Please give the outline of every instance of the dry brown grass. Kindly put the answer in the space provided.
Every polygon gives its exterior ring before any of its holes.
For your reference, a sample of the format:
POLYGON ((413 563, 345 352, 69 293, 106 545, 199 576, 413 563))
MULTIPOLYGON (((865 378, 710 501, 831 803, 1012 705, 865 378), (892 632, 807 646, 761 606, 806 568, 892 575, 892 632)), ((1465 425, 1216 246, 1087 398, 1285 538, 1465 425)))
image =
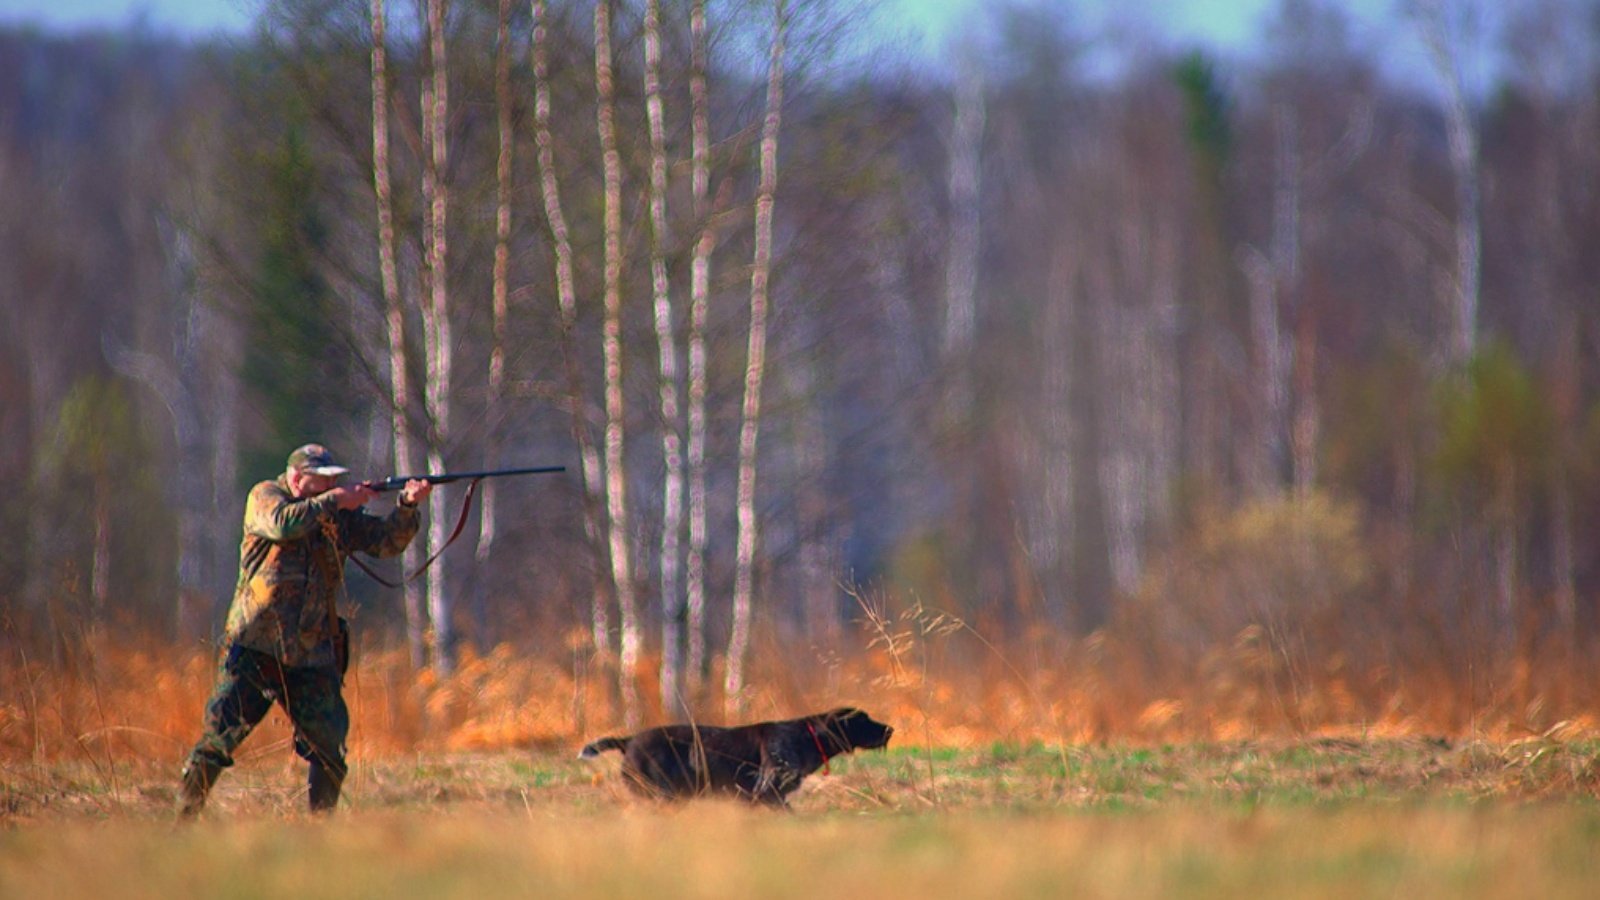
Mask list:
MULTIPOLYGON (((409 677, 398 653, 368 654, 350 685, 358 721, 345 800, 332 822, 306 816, 303 764, 291 753, 285 723, 271 720, 249 741, 196 828, 173 825, 177 766, 209 682, 209 660, 198 657, 168 669, 151 655, 110 653, 73 679, 35 670, 9 691, 0 771, 0 897, 591 897, 1042 896, 1129 897, 1585 897, 1600 874, 1594 839, 1600 832, 1600 744, 1576 725, 1517 740, 1282 736, 1159 744, 1134 734, 1108 742, 1056 743, 1038 725, 1072 721, 1033 687, 1013 695, 1013 717, 980 729, 949 681, 919 674, 939 664, 934 651, 916 663, 907 635, 895 634, 898 652, 879 645, 861 669, 819 667, 820 687, 788 675, 767 695, 772 706, 804 703, 831 692, 866 693, 904 723, 892 749, 837 760, 831 776, 808 778, 788 816, 713 801, 668 807, 633 798, 618 782, 614 755, 597 766, 574 759, 574 699, 560 673, 505 654, 471 660, 446 684, 409 677), (163 676, 164 697, 140 691, 132 678, 163 676)), ((587 715, 605 722, 607 700, 597 688, 587 715)))
POLYGON ((1290 810, 1222 816, 1190 810, 1157 817, 1013 817, 966 815, 929 819, 777 817, 706 804, 668 815, 652 811, 554 820, 537 816, 380 816, 288 827, 273 821, 242 821, 180 831, 118 825, 26 832, 0 843, 0 891, 11 897, 642 897, 1195 897, 1587 897, 1599 872, 1591 846, 1596 817, 1568 809, 1529 809, 1498 820, 1467 809, 1365 809, 1313 814, 1290 810))
POLYGON ((1585 897, 1600 874, 1600 808, 1594 802, 1597 745, 1548 737, 1505 745, 1416 739, 1359 741, 1336 739, 1180 745, 1168 748, 1022 748, 1006 745, 960 751, 913 748, 848 757, 827 777, 808 779, 789 816, 717 801, 665 807, 622 792, 608 765, 596 771, 564 752, 430 753, 358 760, 343 809, 331 822, 306 817, 298 765, 287 751, 253 758, 229 773, 197 827, 173 825, 171 774, 68 764, 29 766, 33 782, 8 782, 0 843, 0 895, 8 898, 224 896, 385 897, 580 896, 654 897, 985 896, 1187 897, 1585 897))
MULTIPOLYGON (((882 751, 836 759, 832 774, 810 777, 792 803, 805 814, 913 814, 986 811, 1044 813, 1160 810, 1198 805, 1227 810, 1283 806, 1330 807, 1374 802, 1579 803, 1600 811, 1600 741, 1553 735, 1506 743, 1415 738, 1359 740, 1328 738, 1180 744, 1150 747, 993 744, 969 749, 933 748, 910 742, 882 751)), ((354 755, 343 806, 355 815, 401 812, 561 817, 656 806, 628 793, 618 775, 620 760, 615 754, 590 763, 563 748, 551 750, 354 755)), ((176 799, 176 763, 130 757, 114 761, 45 762, 0 767, 0 821, 14 826, 86 820, 170 820, 176 799)), ((303 817, 305 805, 304 765, 281 739, 253 749, 218 783, 207 818, 303 817)))
MULTIPOLYGON (((928 747, 975 747, 996 743, 1061 745, 1332 737, 1374 738, 1432 736, 1505 742, 1556 732, 1575 739, 1600 733, 1600 716, 1583 666, 1546 661, 1474 670, 1470 685, 1439 668, 1355 670, 1335 657, 1331 663, 1296 661, 1262 628, 1247 625, 1231 641, 1184 665, 1152 666, 1149 649, 1109 631, 1075 642, 1028 634, 1001 645, 960 619, 915 605, 894 611, 865 604, 861 639, 850 649, 767 638, 754 654, 752 718, 788 716, 846 703, 862 706, 897 726, 904 741, 928 747)), ((370 648, 360 652, 345 689, 353 714, 352 753, 371 758, 426 752, 568 749, 621 725, 612 679, 603 667, 561 651, 543 655, 502 646, 483 656, 467 650, 450 678, 413 670, 400 648, 370 648)), ((0 668, 0 760, 8 766, 70 762, 110 769, 127 761, 176 765, 198 734, 201 710, 212 684, 214 659, 203 649, 114 642, 102 636, 83 639, 64 665, 46 665, 14 643, 0 668)), ((244 746, 244 756, 271 753, 290 737, 284 719, 276 710, 244 746)), ((693 704, 704 721, 719 722, 722 705, 715 672, 693 704)), ((647 661, 641 694, 656 696, 647 661)), ((646 721, 661 721, 659 709, 650 709, 646 721)))
MULTIPOLYGON (((1413 895, 1418 897, 1589 896, 1600 871, 1600 748, 1593 690, 1580 663, 1541 658, 1498 665, 1451 665, 1420 651, 1358 666, 1334 645, 1309 653, 1279 630, 1248 624, 1213 645, 1179 652, 1126 626, 1068 642, 1040 632, 1011 635, 918 605, 864 602, 860 633, 847 645, 822 647, 769 635, 754 652, 752 717, 785 716, 849 701, 897 725, 894 747, 838 761, 831 777, 807 779, 791 816, 762 815, 716 802, 669 809, 633 800, 614 778, 615 758, 596 768, 572 758, 582 741, 618 729, 621 718, 605 667, 567 649, 466 651, 450 678, 412 669, 402 648, 362 647, 346 688, 353 715, 351 778, 335 825, 305 817, 304 766, 291 752, 288 723, 275 711, 245 745, 196 830, 172 827, 177 767, 197 733, 215 662, 206 650, 83 637, 47 666, 19 640, 0 650, 0 896, 546 896, 777 897, 803 895, 1171 897, 1413 895)), ((708 721, 720 719, 715 687, 693 699, 708 721)), ((656 695, 649 673, 641 673, 641 694, 656 695)))

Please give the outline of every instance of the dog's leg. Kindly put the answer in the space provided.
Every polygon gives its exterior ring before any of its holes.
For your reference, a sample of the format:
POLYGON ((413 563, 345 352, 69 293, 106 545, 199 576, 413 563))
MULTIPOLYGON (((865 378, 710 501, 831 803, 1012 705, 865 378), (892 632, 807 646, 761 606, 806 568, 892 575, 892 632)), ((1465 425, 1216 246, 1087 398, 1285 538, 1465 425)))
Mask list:
POLYGON ((761 746, 760 766, 750 801, 774 808, 790 809, 785 795, 798 784, 799 779, 796 772, 784 762, 768 743, 763 742, 761 746))
POLYGON ((787 797, 788 793, 784 786, 790 780, 785 777, 788 773, 782 772, 774 772, 770 779, 770 786, 759 799, 762 804, 771 808, 792 812, 792 808, 789 804, 787 797))

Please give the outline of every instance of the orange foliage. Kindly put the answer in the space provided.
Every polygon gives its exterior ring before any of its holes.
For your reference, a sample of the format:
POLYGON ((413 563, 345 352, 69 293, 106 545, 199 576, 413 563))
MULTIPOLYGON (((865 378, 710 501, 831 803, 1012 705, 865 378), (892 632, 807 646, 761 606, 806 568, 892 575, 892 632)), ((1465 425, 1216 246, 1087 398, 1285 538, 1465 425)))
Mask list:
MULTIPOLYGON (((1600 721, 1596 696, 1577 663, 1530 659, 1468 680, 1440 671, 1349 670, 1340 656, 1294 658, 1267 630, 1251 625, 1192 665, 1155 665, 1150 649, 1110 631, 1071 641, 1037 633, 999 647, 956 619, 914 606, 895 616, 872 612, 855 648, 819 648, 766 635, 752 656, 753 718, 785 717, 843 704, 859 705, 896 725, 906 745, 969 746, 993 743, 1174 742, 1272 736, 1471 736, 1510 739, 1558 728, 1569 734, 1592 734, 1600 721)), ((621 729, 613 670, 579 648, 532 655, 503 644, 485 655, 466 650, 449 678, 412 670, 403 647, 362 651, 345 686, 353 721, 350 743, 354 755, 385 756, 432 750, 574 749, 595 735, 621 729)), ((196 737, 214 673, 212 656, 200 650, 118 644, 91 636, 63 665, 48 666, 13 647, 0 670, 0 759, 9 764, 77 759, 95 764, 134 761, 176 767, 196 737)), ((287 744, 288 725, 276 710, 242 749, 246 757, 276 752, 287 744)), ((719 676, 715 671, 691 704, 706 722, 720 722, 719 676)), ((653 672, 641 678, 641 695, 656 697, 653 672)), ((662 721, 658 707, 645 720, 662 721)))

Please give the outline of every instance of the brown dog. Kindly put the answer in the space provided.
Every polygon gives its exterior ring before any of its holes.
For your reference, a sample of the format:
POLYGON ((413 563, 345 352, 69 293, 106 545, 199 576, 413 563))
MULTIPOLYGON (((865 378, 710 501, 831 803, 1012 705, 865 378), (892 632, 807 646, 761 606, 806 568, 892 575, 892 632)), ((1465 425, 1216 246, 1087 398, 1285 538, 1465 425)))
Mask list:
POLYGON ((623 776, 637 793, 663 799, 679 799, 710 793, 732 794, 754 803, 786 807, 786 796, 797 788, 805 776, 825 766, 831 757, 857 750, 886 747, 894 729, 855 708, 841 708, 796 719, 729 727, 677 724, 649 729, 630 736, 601 738, 583 747, 580 758, 594 758, 607 750, 620 750, 624 753, 623 776))

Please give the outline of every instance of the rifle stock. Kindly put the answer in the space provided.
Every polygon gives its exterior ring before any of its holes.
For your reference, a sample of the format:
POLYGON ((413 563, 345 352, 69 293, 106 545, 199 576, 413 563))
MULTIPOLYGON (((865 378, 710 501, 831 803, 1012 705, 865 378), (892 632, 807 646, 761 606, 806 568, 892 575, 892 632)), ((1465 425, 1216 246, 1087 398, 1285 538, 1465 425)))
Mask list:
POLYGON ((490 477, 554 473, 566 471, 564 466, 535 467, 448 473, 435 473, 411 475, 392 475, 386 478, 363 482, 364 487, 381 492, 399 490, 410 480, 421 480, 436 485, 465 480, 477 480, 490 477))

